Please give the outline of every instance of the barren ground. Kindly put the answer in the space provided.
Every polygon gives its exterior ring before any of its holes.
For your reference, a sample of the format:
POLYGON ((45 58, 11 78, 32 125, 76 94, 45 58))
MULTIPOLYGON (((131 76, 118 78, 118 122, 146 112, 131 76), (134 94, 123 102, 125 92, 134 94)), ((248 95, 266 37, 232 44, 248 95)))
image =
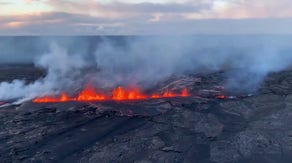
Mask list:
MULTIPOLYGON (((217 99, 205 94, 204 89, 210 89, 224 80, 221 73, 195 76, 186 76, 176 82, 169 81, 169 88, 184 85, 191 87, 193 92, 201 92, 202 96, 198 97, 163 99, 129 102, 78 103, 38 104, 27 102, 20 105, 7 106, 0 109, 0 162, 98 162, 135 162, 139 163, 158 162, 184 162, 189 163, 200 162, 204 163, 219 162, 247 162, 290 163, 292 159, 292 71, 284 71, 278 73, 270 74, 256 94, 233 99, 217 99)), ((29 81, 33 81, 43 75, 43 72, 30 67, 20 68, 2 67, 0 71, 0 81, 10 81, 16 78, 24 78, 29 81)))

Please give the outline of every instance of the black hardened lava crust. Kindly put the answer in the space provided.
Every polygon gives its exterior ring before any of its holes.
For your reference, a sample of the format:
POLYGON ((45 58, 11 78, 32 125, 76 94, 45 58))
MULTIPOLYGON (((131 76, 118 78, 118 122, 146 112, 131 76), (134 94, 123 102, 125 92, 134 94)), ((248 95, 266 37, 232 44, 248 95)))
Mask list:
MULTIPOLYGON (((93 162, 135 162, 139 163, 158 162, 185 162, 189 163, 200 162, 206 163, 217 162, 285 162, 290 163, 292 159, 292 71, 287 70, 269 75, 259 89, 255 95, 231 99, 217 99, 210 96, 151 100, 128 102, 77 103, 73 102, 52 104, 35 104, 28 102, 18 105, 7 106, 0 109, 0 162, 93 162)), ((182 81, 173 83, 184 83, 193 88, 193 92, 202 88, 207 89, 209 85, 221 83, 217 73, 198 77, 190 75, 182 81), (197 84, 191 86, 192 82, 197 84)), ((34 79, 42 76, 42 73, 36 75, 37 70, 26 69, 28 78, 34 79)), ((17 76, 9 75, 9 81, 13 78, 20 78, 17 76)), ((5 80, 5 76, 1 73, 1 81, 5 80)), ((6 69, 8 75, 9 69, 6 69)))

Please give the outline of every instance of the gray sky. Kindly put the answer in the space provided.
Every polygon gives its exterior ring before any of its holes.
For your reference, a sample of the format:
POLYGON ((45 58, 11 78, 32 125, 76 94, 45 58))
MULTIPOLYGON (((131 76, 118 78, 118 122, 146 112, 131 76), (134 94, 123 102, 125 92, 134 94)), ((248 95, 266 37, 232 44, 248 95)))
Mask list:
POLYGON ((292 34, 292 0, 146 0, 45 0, 0 0, 0 35, 102 35, 127 35, 168 34, 292 34))

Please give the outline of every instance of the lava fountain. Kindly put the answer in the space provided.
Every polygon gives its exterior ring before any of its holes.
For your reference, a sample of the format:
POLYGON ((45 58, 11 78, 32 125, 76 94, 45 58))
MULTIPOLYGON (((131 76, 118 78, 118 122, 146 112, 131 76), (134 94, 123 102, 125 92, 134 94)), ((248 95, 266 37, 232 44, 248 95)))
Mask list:
POLYGON ((45 96, 36 98, 32 100, 35 103, 53 103, 64 102, 75 101, 79 102, 96 101, 118 101, 135 100, 139 100, 154 99, 163 98, 184 97, 188 97, 189 95, 187 88, 183 88, 180 93, 176 93, 172 91, 168 90, 167 90, 162 93, 155 93, 150 95, 144 94, 141 92, 139 87, 125 88, 124 89, 121 85, 111 91, 111 95, 106 95, 105 93, 101 93, 97 92, 94 88, 87 84, 85 88, 75 97, 71 97, 69 96, 64 92, 60 93, 62 94, 58 96, 45 96))

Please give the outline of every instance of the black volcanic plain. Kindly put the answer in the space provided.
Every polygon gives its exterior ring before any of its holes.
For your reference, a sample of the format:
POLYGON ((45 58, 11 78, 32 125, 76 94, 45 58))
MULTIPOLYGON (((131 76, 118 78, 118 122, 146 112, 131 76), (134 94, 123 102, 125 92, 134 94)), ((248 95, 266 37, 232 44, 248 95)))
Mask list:
MULTIPOLYGON (((184 162, 189 163, 200 162, 205 163, 222 162, 247 162, 290 163, 292 159, 292 71, 288 70, 270 74, 262 84, 257 92, 252 95, 240 96, 228 99, 217 99, 214 94, 219 92, 217 86, 224 82, 225 71, 207 74, 188 75, 170 79, 154 88, 158 90, 168 87, 174 89, 184 86, 188 87, 191 93, 199 95, 186 98, 159 99, 127 102, 101 102, 77 103, 73 102, 63 103, 37 104, 26 102, 22 104, 3 107, 0 110, 0 162, 93 162, 134 162, 139 163, 162 162, 184 162)), ((8 66, 0 68, 0 81, 10 81, 14 79, 24 79, 31 82, 44 75, 44 71, 27 66, 8 66)))

